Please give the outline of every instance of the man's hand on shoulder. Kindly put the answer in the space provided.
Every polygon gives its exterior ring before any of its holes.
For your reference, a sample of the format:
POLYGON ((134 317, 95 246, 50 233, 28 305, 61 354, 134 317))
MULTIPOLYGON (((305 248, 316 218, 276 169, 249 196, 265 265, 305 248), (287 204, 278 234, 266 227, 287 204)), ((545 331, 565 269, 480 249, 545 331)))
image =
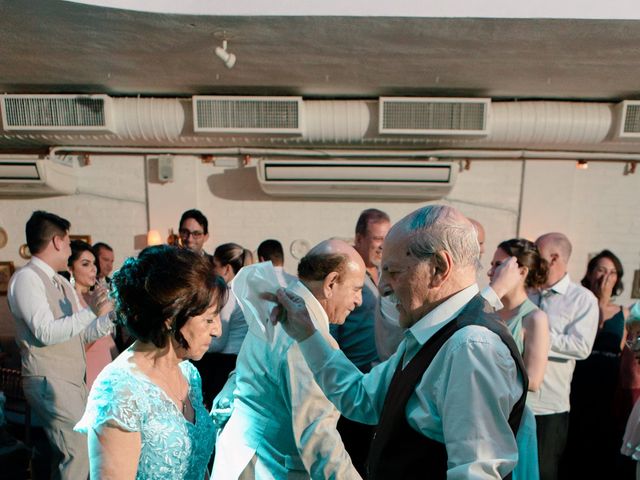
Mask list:
POLYGON ((295 340, 299 342, 305 340, 312 335, 316 330, 311 320, 304 301, 301 297, 289 290, 280 288, 277 292, 275 298, 270 296, 270 300, 275 301, 278 305, 272 310, 271 319, 274 325, 279 322, 287 334, 295 340))

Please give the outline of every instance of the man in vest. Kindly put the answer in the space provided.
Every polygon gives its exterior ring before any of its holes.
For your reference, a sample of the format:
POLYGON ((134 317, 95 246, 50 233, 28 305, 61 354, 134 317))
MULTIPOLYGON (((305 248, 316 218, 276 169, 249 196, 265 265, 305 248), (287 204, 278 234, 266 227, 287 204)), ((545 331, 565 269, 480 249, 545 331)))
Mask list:
POLYGON ((520 355, 506 327, 498 321, 485 297, 491 300, 493 307, 502 307, 498 299, 513 285, 513 274, 520 275, 514 259, 507 261, 499 279, 480 296, 475 281, 479 252, 478 236, 471 223, 454 207, 433 205, 418 209, 393 226, 384 243, 380 291, 393 299, 400 314, 400 324, 408 329, 396 353, 364 375, 346 359, 341 351, 331 349, 309 322, 302 302, 289 290, 279 290, 278 297, 281 307, 275 309, 274 318, 279 318, 288 334, 298 341, 300 349, 318 384, 344 416, 363 423, 378 424, 371 448, 368 465, 369 479, 480 478, 501 478, 509 475, 518 460, 515 436, 526 397, 527 379, 520 355))
POLYGON ((14 274, 9 285, 8 296, 9 306, 16 323, 16 338, 21 354, 24 393, 30 406, 40 419, 52 449, 53 460, 58 465, 51 478, 58 479, 87 479, 89 471, 86 437, 72 430, 84 412, 87 395, 85 380, 86 362, 84 345, 111 332, 112 322, 109 317, 112 307, 105 290, 98 287, 88 300, 89 307, 81 309, 74 289, 68 281, 56 272, 66 270, 71 251, 68 231, 71 223, 57 215, 36 210, 26 224, 27 244, 33 256, 29 263, 14 274))

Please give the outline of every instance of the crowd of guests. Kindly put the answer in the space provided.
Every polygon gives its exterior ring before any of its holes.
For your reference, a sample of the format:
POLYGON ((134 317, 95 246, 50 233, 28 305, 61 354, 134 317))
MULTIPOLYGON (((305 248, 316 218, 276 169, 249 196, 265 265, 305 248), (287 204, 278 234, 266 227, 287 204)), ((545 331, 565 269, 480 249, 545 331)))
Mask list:
POLYGON ((418 209, 394 224, 385 212, 368 208, 357 218, 353 245, 335 239, 319 243, 300 260, 296 276, 284 271, 284 251, 277 239, 264 240, 253 253, 237 243, 220 244, 210 256, 203 248, 209 237, 209 220, 199 210, 186 210, 179 221, 179 246, 151 246, 129 259, 111 276, 115 254, 109 244, 69 241, 70 222, 52 213, 36 211, 26 223, 27 243, 34 258, 11 278, 8 295, 21 353, 25 397, 42 422, 52 450, 52 478, 102 478, 177 479, 394 478, 513 478, 517 479, 596 478, 635 478, 640 445, 640 371, 635 352, 640 349, 640 308, 615 304, 623 288, 623 265, 608 249, 590 259, 580 285, 572 281, 567 271, 572 246, 564 233, 546 233, 533 242, 517 238, 500 242, 488 267, 489 285, 480 291, 477 285, 479 259, 484 250, 485 227, 453 208, 435 205, 418 209), (237 296, 240 286, 256 288, 251 278, 262 278, 259 295, 237 296))

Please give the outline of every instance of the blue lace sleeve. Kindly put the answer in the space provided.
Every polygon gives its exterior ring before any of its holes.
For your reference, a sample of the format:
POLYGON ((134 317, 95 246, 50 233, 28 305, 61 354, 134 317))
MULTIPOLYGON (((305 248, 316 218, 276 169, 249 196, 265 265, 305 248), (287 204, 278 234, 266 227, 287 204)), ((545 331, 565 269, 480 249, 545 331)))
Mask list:
POLYGON ((148 404, 144 390, 144 382, 129 373, 112 367, 107 371, 103 371, 94 384, 89 397, 84 415, 73 430, 86 434, 90 428, 97 429, 104 425, 116 427, 129 431, 140 431, 148 410, 148 404))

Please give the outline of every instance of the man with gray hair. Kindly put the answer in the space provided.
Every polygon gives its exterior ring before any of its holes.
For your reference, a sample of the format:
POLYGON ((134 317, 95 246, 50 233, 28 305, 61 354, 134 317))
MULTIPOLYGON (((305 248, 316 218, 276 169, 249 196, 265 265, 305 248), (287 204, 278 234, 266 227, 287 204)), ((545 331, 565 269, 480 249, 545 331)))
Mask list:
POLYGON ((589 290, 578 284, 572 282, 567 272, 567 268, 572 249, 569 239, 562 233, 553 232, 540 236, 535 242, 541 255, 549 264, 549 271, 547 283, 540 292, 534 292, 530 299, 548 315, 551 341, 548 361, 542 385, 537 392, 530 393, 528 403, 536 418, 540 472, 541 480, 552 480, 559 477, 558 469, 566 446, 569 424, 570 396, 570 387, 576 360, 585 359, 590 355, 598 328, 599 311, 596 297, 589 290))
POLYGON ((476 233, 471 223, 454 207, 433 205, 415 211, 393 226, 384 243, 380 291, 393 299, 400 314, 400 324, 408 329, 405 338, 394 355, 365 374, 361 373, 338 351, 331 349, 309 320, 304 304, 289 290, 278 290, 279 305, 274 313, 287 333, 297 340, 301 352, 323 391, 345 416, 354 420, 377 425, 368 464, 369 479, 468 478, 503 478, 514 468, 518 458, 515 435, 524 407, 528 382, 520 354, 505 326, 499 321, 485 298, 489 298, 493 307, 502 307, 498 298, 511 288, 519 274, 514 258, 504 263, 492 286, 479 295, 475 279, 479 249, 476 233))
MULTIPOLYGON (((271 342, 251 333, 246 336, 239 354, 236 367, 233 411, 216 444, 216 455, 212 475, 213 480, 260 479, 288 479, 331 478, 345 480, 353 480, 362 478, 355 469, 336 429, 339 413, 322 392, 302 357, 298 345, 277 325, 271 342)), ((350 312, 361 304, 365 265, 358 253, 345 242, 338 240, 327 240, 314 247, 300 262, 298 268, 299 281, 289 286, 310 313, 310 320, 331 350, 338 347, 329 333, 329 324, 342 324, 350 312)))

